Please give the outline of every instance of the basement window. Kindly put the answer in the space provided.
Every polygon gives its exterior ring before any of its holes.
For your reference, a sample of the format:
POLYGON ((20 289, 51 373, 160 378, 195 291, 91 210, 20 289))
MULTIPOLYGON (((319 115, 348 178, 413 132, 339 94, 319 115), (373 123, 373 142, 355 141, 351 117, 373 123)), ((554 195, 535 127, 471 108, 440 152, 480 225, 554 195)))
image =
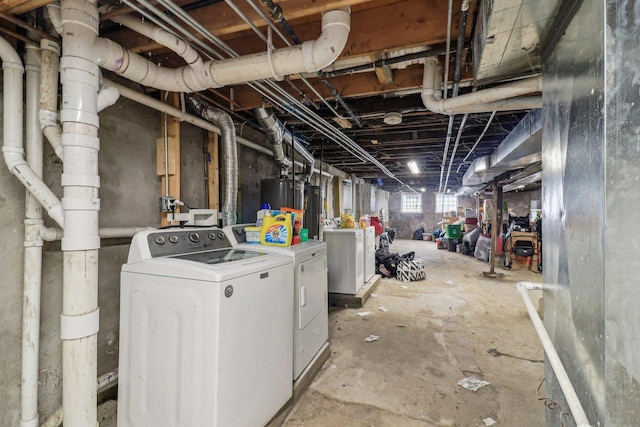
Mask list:
POLYGON ((422 194, 408 193, 402 194, 402 198, 401 213, 422 213, 422 194))
POLYGON ((447 194, 441 193, 435 193, 436 203, 436 213, 453 212, 457 212, 458 199, 456 195, 447 194))

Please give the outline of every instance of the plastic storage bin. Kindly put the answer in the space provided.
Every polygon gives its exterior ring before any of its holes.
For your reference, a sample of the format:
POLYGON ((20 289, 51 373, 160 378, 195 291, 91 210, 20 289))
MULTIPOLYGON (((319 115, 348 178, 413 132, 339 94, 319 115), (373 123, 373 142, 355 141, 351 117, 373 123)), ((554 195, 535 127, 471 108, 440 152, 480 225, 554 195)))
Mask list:
POLYGON ((461 228, 460 224, 448 224, 446 227, 446 231, 447 237, 453 239, 457 239, 461 238, 461 228))

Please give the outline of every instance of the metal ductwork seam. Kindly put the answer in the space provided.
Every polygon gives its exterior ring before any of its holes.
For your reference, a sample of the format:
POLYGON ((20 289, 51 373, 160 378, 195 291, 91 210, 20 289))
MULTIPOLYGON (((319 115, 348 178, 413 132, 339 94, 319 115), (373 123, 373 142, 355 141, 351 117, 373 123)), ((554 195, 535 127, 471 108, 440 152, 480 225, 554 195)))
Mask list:
POLYGON ((236 225, 237 207, 238 177, 238 164, 235 127, 231 117, 222 110, 209 105, 197 96, 189 97, 189 101, 193 108, 205 119, 215 124, 221 129, 222 145, 223 152, 222 159, 226 177, 225 179, 223 192, 224 200, 222 211, 223 226, 232 225, 236 225))

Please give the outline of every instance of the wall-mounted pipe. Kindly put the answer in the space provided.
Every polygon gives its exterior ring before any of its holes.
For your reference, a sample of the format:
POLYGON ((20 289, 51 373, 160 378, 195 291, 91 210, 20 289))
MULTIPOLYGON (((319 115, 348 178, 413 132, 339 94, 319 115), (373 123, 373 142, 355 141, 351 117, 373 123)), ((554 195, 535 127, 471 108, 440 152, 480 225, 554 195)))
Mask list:
POLYGON ((223 194, 224 200, 222 211, 222 221, 224 226, 236 224, 237 199, 238 183, 238 164, 235 128, 231 117, 222 110, 211 106, 204 102, 198 97, 194 96, 189 99, 190 103, 199 114, 207 120, 217 124, 221 128, 222 146, 222 157, 223 169, 225 172, 225 178, 223 194))
MULTIPOLYGON (((447 99, 438 99, 436 94, 441 90, 435 86, 436 76, 438 62, 436 58, 427 58, 424 65, 423 88, 421 94, 422 100, 426 108, 433 112, 444 114, 450 114, 470 112, 479 112, 478 109, 488 112, 495 111, 513 110, 515 106, 523 107, 523 102, 514 100, 512 105, 508 99, 542 91, 542 80, 541 76, 532 77, 494 87, 447 99), (471 107, 474 111, 467 111, 471 107)), ((538 105, 539 101, 529 98, 533 104, 538 105)))
POLYGON ((60 47, 59 43, 52 41, 43 39, 41 42, 41 74, 40 89, 39 120, 42 131, 54 150, 56 155, 62 160, 63 157, 61 129, 58 123, 58 78, 60 47))
POLYGON ((516 289, 522 298, 532 322, 542 344, 548 360, 551 366, 568 404, 577 427, 590 427, 591 425, 577 395, 569 377, 551 340, 527 292, 529 290, 541 290, 545 288, 542 284, 529 282, 517 282, 516 289))
MULTIPOLYGON (((42 250, 43 242, 38 229, 43 223, 42 207, 30 193, 26 191, 25 216, 23 303, 22 340, 21 397, 21 410, 20 423, 21 427, 37 427, 39 423, 38 402, 39 354, 40 342, 40 311, 42 272, 42 250)), ((38 111, 40 76, 40 50, 34 46, 27 44, 25 61, 26 75, 26 137, 27 161, 36 175, 41 178, 43 173, 43 143, 38 118, 38 111)))
MULTIPOLYGON (((179 109, 166 104, 161 101, 134 90, 126 86, 105 79, 105 82, 116 87, 122 97, 138 103, 152 109, 169 115, 187 123, 189 123, 197 127, 220 135, 222 130, 218 127, 212 123, 192 115, 186 113, 179 109)), ((239 144, 267 155, 272 155, 272 150, 240 136, 236 136, 236 140, 239 144)), ((324 176, 333 177, 329 173, 314 168, 313 173, 321 174, 324 176)), ((295 162, 295 164, 302 167, 301 163, 295 162)))
POLYGON ((97 0, 62 0, 61 21, 63 28, 63 37, 60 79, 63 86, 62 110, 60 115, 63 131, 62 137, 64 158, 62 180, 65 226, 61 246, 63 253, 63 299, 61 321, 63 387, 62 400, 66 427, 85 427, 97 425, 97 394, 95 381, 97 377, 97 333, 99 329, 98 288, 98 266, 100 239, 98 231, 100 203, 99 196, 100 178, 98 172, 98 156, 100 141, 98 137, 99 120, 97 106, 100 72, 99 66, 93 58, 98 31, 99 17, 96 5, 97 0))
POLYGON ((10 44, 4 39, 0 37, 0 56, 2 60, 3 76, 3 145, 2 149, 5 162, 11 171, 48 212, 49 216, 61 226, 64 224, 62 208, 60 200, 45 184, 30 167, 24 157, 23 124, 23 75, 24 69, 20 57, 10 44))
POLYGON ((342 51, 346 43, 350 28, 350 18, 348 10, 334 10, 322 14, 322 33, 318 39, 290 47, 240 57, 214 61, 207 61, 203 66, 198 68, 187 66, 174 69, 160 67, 139 55, 126 50, 111 40, 99 38, 95 40, 94 49, 95 61, 102 67, 120 74, 131 80, 147 86, 163 90, 179 92, 190 92, 268 78, 278 75, 287 75, 305 72, 315 72, 332 63, 342 51))
POLYGON ((103 84, 100 89, 97 95, 97 112, 100 112, 116 103, 120 95, 118 89, 114 86, 106 84, 103 84))

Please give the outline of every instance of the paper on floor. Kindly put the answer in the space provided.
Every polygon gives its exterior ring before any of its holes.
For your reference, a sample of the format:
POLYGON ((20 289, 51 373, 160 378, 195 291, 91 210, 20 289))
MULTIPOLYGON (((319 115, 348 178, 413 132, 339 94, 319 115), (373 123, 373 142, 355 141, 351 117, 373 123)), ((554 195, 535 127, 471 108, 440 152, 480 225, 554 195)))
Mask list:
POLYGON ((470 390, 474 392, 485 386, 490 384, 489 382, 479 379, 473 376, 467 377, 459 381, 457 384, 461 386, 466 389, 470 390))

